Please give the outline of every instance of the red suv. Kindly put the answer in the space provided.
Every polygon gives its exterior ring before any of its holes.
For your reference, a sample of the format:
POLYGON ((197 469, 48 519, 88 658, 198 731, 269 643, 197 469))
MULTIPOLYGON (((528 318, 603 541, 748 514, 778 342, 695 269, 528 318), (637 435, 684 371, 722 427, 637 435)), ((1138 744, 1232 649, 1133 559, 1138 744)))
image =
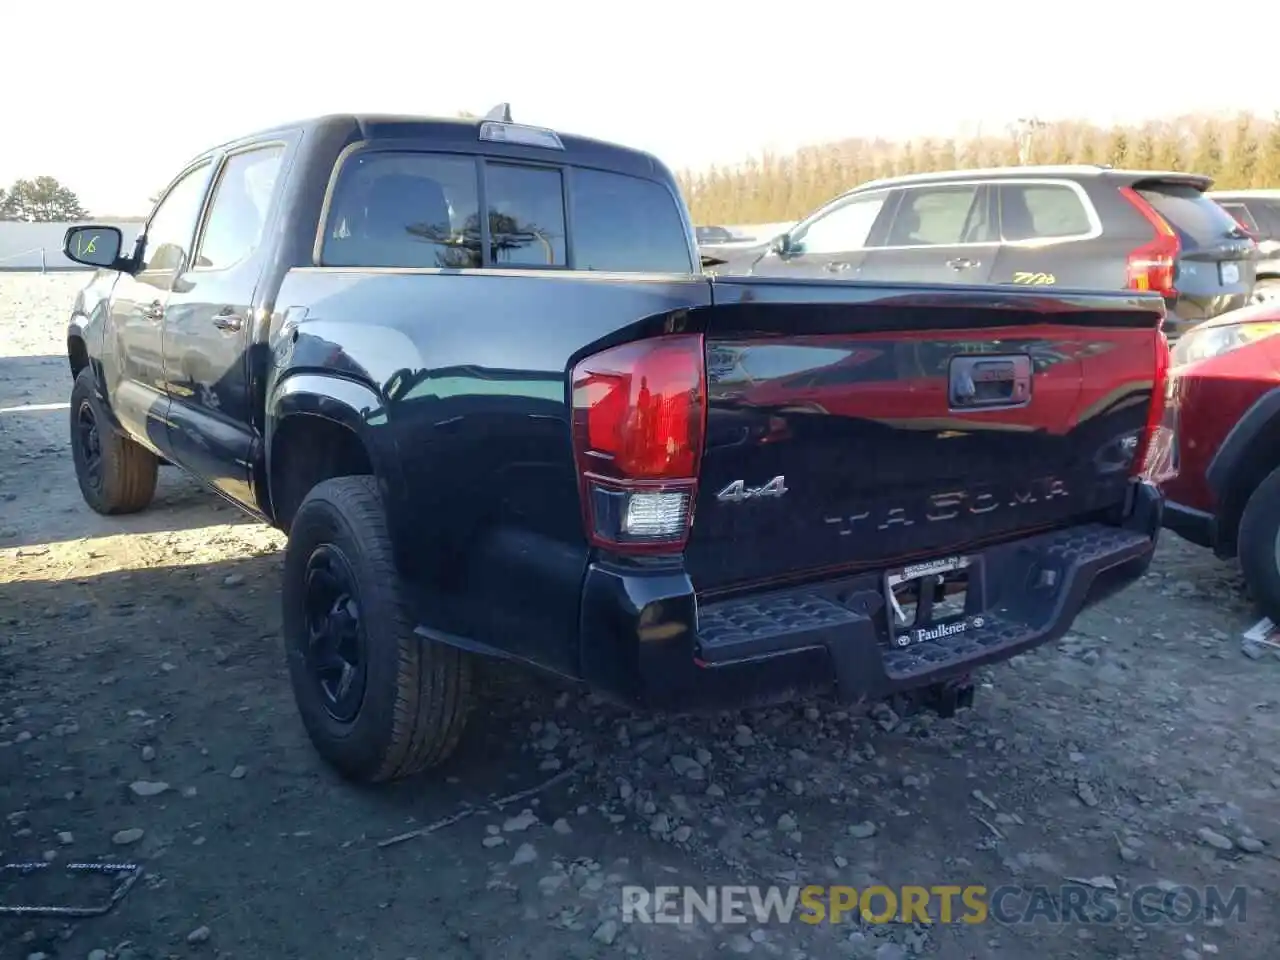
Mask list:
POLYGON ((1180 404, 1180 474, 1163 486, 1166 496, 1164 526, 1224 558, 1237 557, 1249 587, 1262 612, 1280 624, 1280 337, 1280 303, 1265 303, 1235 310, 1198 325, 1184 334, 1174 347, 1172 359, 1180 404))

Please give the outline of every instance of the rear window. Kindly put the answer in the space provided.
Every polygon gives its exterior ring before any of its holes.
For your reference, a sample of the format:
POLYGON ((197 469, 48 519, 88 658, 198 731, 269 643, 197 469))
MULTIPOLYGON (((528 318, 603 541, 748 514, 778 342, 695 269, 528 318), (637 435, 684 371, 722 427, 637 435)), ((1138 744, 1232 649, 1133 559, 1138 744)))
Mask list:
POLYGON ((479 268, 567 268, 627 272, 690 272, 692 268, 684 222, 672 194, 659 184, 619 174, 585 169, 565 169, 464 156, 413 152, 380 152, 358 155, 343 166, 332 199, 319 262, 331 266, 479 268), (480 207, 482 176, 490 243, 488 251, 482 249, 480 207), (573 216, 566 220, 566 193, 572 193, 573 216))
POLYGON ((583 168, 573 170, 573 245, 575 269, 626 272, 661 272, 690 273, 693 267, 683 220, 672 194, 661 184, 628 176, 583 168))
POLYGON ((1280 200, 1262 200, 1256 202, 1250 199, 1249 206, 1257 214, 1256 218, 1263 233, 1266 237, 1280 239, 1280 200))
POLYGON ((1193 186, 1177 184, 1147 185, 1136 187, 1137 193, 1144 199, 1179 232, 1192 241, 1198 243, 1213 243, 1238 231, 1239 226, 1229 213, 1201 191, 1193 186))
POLYGON ((1243 202, 1223 201, 1218 201, 1223 208, 1244 227, 1255 234, 1258 232, 1258 224, 1249 210, 1243 202))
POLYGON ((1007 241, 1077 237, 1090 234, 1092 227, 1090 217, 1078 192, 1065 184, 1005 184, 1000 187, 1002 237, 1007 241))
POLYGON ((486 199, 488 210, 492 261, 495 266, 567 267, 563 181, 560 169, 491 163, 486 165, 486 199))

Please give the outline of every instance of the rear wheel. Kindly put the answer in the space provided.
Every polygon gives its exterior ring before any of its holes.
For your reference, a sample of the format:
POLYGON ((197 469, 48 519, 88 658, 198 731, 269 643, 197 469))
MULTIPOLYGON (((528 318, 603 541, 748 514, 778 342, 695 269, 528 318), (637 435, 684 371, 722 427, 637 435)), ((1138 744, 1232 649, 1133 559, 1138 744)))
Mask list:
POLYGON ((1280 623, 1280 468, 1277 468, 1260 483, 1247 502, 1241 518, 1238 534, 1238 553, 1241 567, 1250 590, 1261 611, 1275 622, 1280 623))
POLYGON ((98 396, 91 368, 85 366, 76 377, 71 395, 70 412, 70 429, 73 461, 79 486, 85 501, 94 511, 106 515, 134 513, 145 509, 152 501, 157 482, 158 460, 150 451, 118 432, 112 425, 98 396))
POLYGON ((464 653, 417 636, 405 591, 393 561, 390 539, 375 479, 365 476, 329 479, 312 488, 299 507, 290 527, 283 577, 283 629, 291 683, 305 729, 320 755, 344 776, 357 781, 378 782, 404 777, 443 762, 456 748, 464 728, 471 697, 471 663, 464 653))

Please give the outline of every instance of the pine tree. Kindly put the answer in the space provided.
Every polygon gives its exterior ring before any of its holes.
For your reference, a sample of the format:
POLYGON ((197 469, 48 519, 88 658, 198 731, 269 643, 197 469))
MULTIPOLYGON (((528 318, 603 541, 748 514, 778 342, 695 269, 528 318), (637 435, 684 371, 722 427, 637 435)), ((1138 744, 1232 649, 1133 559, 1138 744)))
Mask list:
MULTIPOLYGON (((895 142, 877 138, 853 138, 788 154, 765 154, 732 166, 715 165, 701 171, 681 171, 677 183, 699 225, 782 221, 800 217, 848 189, 876 178, 933 169, 963 169, 1017 164, 1017 140, 1002 133, 994 136, 974 136, 963 140, 895 142)), ((1073 120, 1057 122, 1037 132, 1033 161, 1039 163, 1108 162, 1146 169, 1193 170, 1213 175, 1223 187, 1280 187, 1280 115, 1264 119, 1240 116, 1232 128, 1206 118, 1185 117, 1133 127, 1099 128, 1073 120)))
POLYGON ((1099 162, 1098 157, 1099 151, 1095 131, 1091 128, 1082 135, 1078 150, 1078 162, 1084 164, 1095 164, 1099 162))
POLYGON ((1254 118, 1248 114, 1242 114, 1238 119, 1227 169, 1221 178, 1221 186, 1240 189, 1252 187, 1258 172, 1261 148, 1254 126, 1254 118))
POLYGON ((1155 133, 1151 125, 1144 125, 1140 130, 1134 144, 1133 155, 1133 164, 1136 168, 1145 170, 1154 169, 1156 162, 1156 146, 1155 133))
POLYGON ((1216 122, 1208 120, 1200 130, 1192 160, 1192 172, 1216 178, 1220 175, 1223 169, 1223 154, 1220 134, 1216 122))
POLYGON ((1117 168, 1124 168, 1129 165, 1130 155, 1129 137, 1126 130, 1122 128, 1117 128, 1112 133, 1106 148, 1106 154, 1104 162, 1108 163, 1117 168))
POLYGON ((1274 187, 1280 187, 1280 111, 1277 111, 1271 120, 1262 150, 1256 178, 1256 182, 1261 186, 1274 187))

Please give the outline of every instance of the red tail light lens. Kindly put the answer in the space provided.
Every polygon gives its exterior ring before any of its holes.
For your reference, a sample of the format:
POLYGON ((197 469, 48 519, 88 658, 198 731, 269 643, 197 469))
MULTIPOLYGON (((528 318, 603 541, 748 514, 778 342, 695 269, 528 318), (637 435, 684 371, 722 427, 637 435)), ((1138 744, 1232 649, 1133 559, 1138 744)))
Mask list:
POLYGON ((1176 297, 1177 293, 1174 278, 1176 264, 1180 251, 1180 244, 1176 232, 1164 218, 1133 188, 1123 186, 1119 191, 1151 225, 1155 232, 1154 239, 1131 251, 1127 259, 1127 284, 1130 289, 1157 292, 1168 298, 1176 297))
POLYGON ((657 553, 683 549, 691 523, 705 430, 706 390, 703 336, 681 334, 617 346, 581 361, 572 374, 574 446, 588 536, 595 545, 657 553))
POLYGON ((1167 482, 1177 476, 1179 468, 1178 445, 1178 411, 1176 378, 1172 375, 1170 351, 1166 338, 1159 334, 1156 349, 1156 371, 1146 425, 1134 461, 1134 477, 1156 484, 1167 482))

